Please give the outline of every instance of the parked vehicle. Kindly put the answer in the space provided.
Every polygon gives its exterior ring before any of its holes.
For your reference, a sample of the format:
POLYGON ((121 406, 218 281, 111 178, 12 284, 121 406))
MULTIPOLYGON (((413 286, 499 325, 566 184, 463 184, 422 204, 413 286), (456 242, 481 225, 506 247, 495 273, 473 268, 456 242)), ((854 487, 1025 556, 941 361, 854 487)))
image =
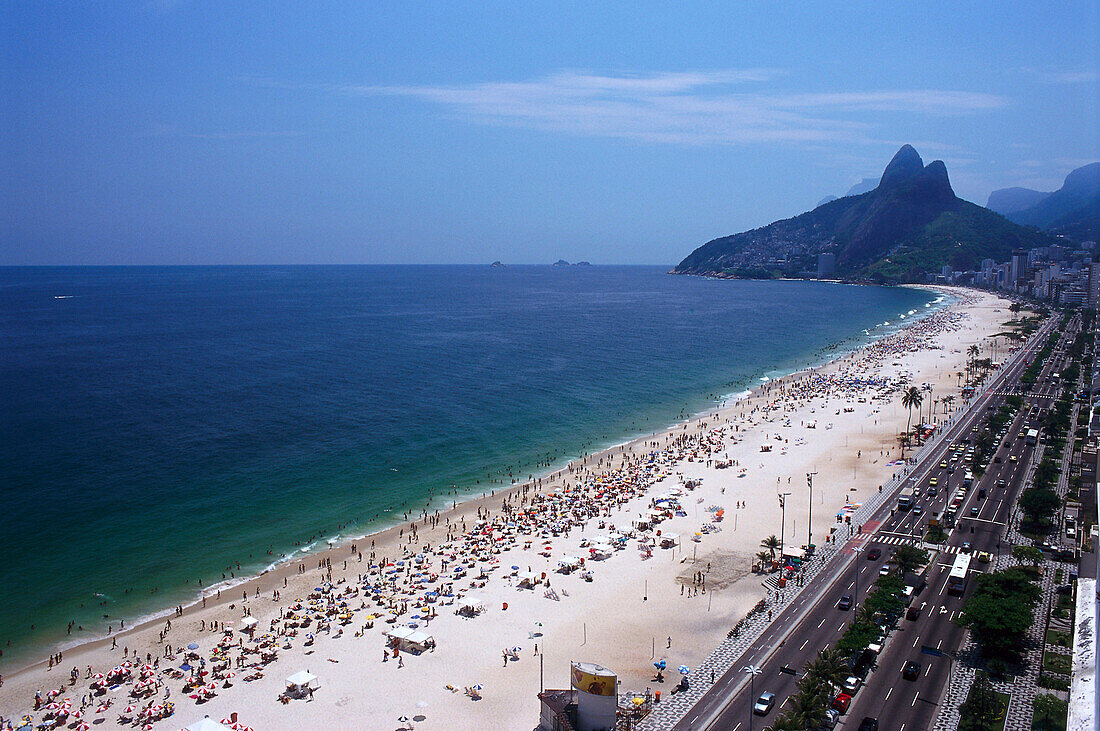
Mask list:
POLYGON ((775 693, 765 691, 760 695, 753 708, 753 713, 756 715, 767 715, 775 704, 775 693))

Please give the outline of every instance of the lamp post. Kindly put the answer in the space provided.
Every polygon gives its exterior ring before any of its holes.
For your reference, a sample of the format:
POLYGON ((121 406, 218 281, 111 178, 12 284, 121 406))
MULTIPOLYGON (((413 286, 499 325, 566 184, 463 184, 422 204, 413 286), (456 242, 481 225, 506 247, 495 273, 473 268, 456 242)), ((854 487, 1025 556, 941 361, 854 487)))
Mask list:
POLYGON ((753 705, 755 702, 755 697, 754 682, 755 676, 761 673, 761 669, 757 666, 750 664, 742 668, 742 672, 748 673, 750 676, 750 694, 749 717, 749 723, 748 727, 749 731, 752 731, 752 727, 753 719, 752 715, 753 705))
POLYGON ((785 529, 785 498, 792 493, 779 493, 778 496, 779 502, 781 509, 781 527, 780 546, 781 560, 783 555, 785 545, 784 541, 785 529))
POLYGON ((806 474, 808 488, 809 490, 809 502, 807 526, 808 526, 808 535, 807 550, 809 550, 812 545, 812 479, 813 475, 818 474, 814 471, 806 474))

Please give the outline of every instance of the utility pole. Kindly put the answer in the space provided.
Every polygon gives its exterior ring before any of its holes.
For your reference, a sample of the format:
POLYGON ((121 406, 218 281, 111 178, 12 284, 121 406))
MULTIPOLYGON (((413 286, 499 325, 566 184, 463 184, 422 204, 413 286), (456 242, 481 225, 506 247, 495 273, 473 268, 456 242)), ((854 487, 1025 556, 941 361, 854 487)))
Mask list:
POLYGON ((806 474, 808 488, 809 490, 809 502, 807 526, 808 526, 808 537, 807 548, 809 551, 812 544, 812 478, 817 472, 815 471, 806 474))
POLYGON ((782 493, 778 494, 779 503, 781 508, 781 534, 780 539, 781 543, 780 550, 782 560, 783 553, 785 545, 784 539, 785 531, 785 498, 792 493, 782 493))

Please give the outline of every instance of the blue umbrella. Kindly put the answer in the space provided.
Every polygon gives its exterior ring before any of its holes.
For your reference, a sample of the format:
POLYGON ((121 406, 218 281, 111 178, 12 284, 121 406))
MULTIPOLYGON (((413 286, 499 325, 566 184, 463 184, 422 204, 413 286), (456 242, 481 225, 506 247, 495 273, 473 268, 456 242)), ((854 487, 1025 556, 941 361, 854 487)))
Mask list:
POLYGON ((682 675, 686 675, 690 672, 689 668, 685 665, 680 665, 678 669, 678 670, 682 675))
POLYGON ((511 566, 512 571, 513 570, 519 570, 520 568, 519 566, 515 565, 511 566))
POLYGON ((187 646, 189 650, 194 650, 198 649, 198 645, 196 643, 192 642, 187 646))
POLYGON ((659 664, 659 668, 662 670, 666 669, 667 665, 667 664, 666 660, 662 659, 659 664))
POLYGON ((186 663, 185 663, 180 666, 179 665, 179 669, 185 671, 189 671, 192 669, 190 665, 186 663))

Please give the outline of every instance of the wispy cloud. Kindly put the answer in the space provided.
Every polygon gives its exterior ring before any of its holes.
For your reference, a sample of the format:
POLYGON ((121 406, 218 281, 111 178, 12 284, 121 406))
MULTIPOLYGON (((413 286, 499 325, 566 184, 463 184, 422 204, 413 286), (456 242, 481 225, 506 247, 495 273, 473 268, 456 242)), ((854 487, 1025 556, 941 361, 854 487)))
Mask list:
POLYGON ((450 86, 336 86, 341 93, 369 96, 388 96, 415 99, 446 109, 448 114, 479 124, 518 127, 579 135, 621 138, 664 143, 732 145, 772 141, 805 143, 847 141, 869 141, 871 125, 865 120, 868 112, 897 112, 938 116, 968 114, 1004 107, 1008 100, 994 94, 949 90, 852 91, 831 93, 757 92, 761 83, 774 80, 783 73, 773 68, 696 72, 620 75, 564 72, 537 79, 515 82, 489 82, 450 86))
POLYGON ((1031 79, 1040 83, 1054 85, 1075 84, 1095 82, 1100 79, 1100 72, 1091 68, 1061 69, 1051 68, 1021 67, 1020 72, 1031 79))

